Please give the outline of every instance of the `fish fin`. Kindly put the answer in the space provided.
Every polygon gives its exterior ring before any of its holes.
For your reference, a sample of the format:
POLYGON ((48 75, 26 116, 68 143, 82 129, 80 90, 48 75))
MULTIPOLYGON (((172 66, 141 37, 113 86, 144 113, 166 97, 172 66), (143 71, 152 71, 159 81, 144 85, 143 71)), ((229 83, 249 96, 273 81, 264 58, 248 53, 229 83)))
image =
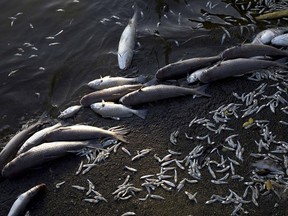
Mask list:
POLYGON ((135 110, 134 114, 138 116, 143 119, 145 119, 147 115, 147 112, 149 111, 145 110, 135 110))
POLYGON ((200 86, 196 88, 195 89, 198 94, 198 95, 202 96, 211 97, 211 95, 206 93, 207 92, 205 92, 207 88, 209 85, 204 85, 200 86))
POLYGON ((102 107, 105 107, 105 101, 102 99, 101 103, 102 107))
POLYGON ((121 135, 125 135, 129 133, 130 131, 128 129, 124 128, 121 126, 117 126, 113 127, 109 129, 108 130, 116 133, 121 135))
POLYGON ((123 135, 117 134, 116 133, 115 138, 116 138, 121 141, 125 143, 129 143, 124 137, 123 135))

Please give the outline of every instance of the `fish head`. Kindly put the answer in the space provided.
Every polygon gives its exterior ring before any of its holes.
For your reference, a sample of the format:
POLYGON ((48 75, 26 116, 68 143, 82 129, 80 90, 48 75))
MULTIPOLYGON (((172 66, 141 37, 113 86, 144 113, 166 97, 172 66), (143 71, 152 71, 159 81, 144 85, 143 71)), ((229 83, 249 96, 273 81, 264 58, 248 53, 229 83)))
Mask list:
POLYGON ((98 103, 94 103, 90 105, 91 109, 96 110, 100 110, 106 105, 102 102, 96 102, 98 103))
POLYGON ((118 53, 118 61, 119 67, 121 70, 125 70, 130 66, 132 59, 133 55, 133 51, 131 50, 127 50, 129 51, 126 51, 122 53, 118 53))
POLYGON ((87 85, 92 88, 95 86, 99 86, 103 81, 102 79, 96 79, 98 80, 94 80, 88 83, 87 85))
POLYGON ((271 40, 275 37, 275 33, 273 32, 274 31, 268 30, 266 31, 262 34, 260 39, 262 43, 266 44, 270 43, 271 40))

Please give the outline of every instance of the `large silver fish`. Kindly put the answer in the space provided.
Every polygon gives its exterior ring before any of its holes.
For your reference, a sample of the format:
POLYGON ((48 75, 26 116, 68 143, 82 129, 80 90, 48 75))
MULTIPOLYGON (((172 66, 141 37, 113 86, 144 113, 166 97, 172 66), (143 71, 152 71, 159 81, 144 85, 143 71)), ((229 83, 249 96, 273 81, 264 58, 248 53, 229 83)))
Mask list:
POLYGON ((161 68, 157 71, 155 77, 159 80, 165 80, 185 77, 187 74, 197 70, 201 68, 209 66, 214 63, 220 60, 222 58, 219 56, 215 56, 211 57, 205 57, 193 58, 169 64, 161 68))
POLYGON ((251 72, 255 70, 264 69, 271 67, 277 67, 288 68, 285 64, 282 64, 272 61, 254 59, 238 58, 240 59, 236 59, 224 61, 214 66, 209 68, 203 72, 198 75, 198 79, 202 82, 205 83, 209 83, 218 80, 233 76, 246 74, 251 72))
POLYGON ((127 129, 116 127, 118 128, 111 128, 107 130, 98 127, 86 125, 71 125, 73 126, 61 127, 53 130, 47 133, 45 137, 45 140, 49 142, 54 141, 74 141, 81 140, 79 141, 88 140, 101 138, 105 138, 107 137, 117 139, 123 142, 127 142, 127 141, 124 137, 124 135, 128 133, 127 129))
POLYGON ((135 10, 132 19, 130 19, 128 24, 125 28, 122 34, 119 42, 118 51, 118 62, 119 68, 123 70, 127 69, 130 65, 132 61, 133 53, 134 45, 135 47, 136 33, 137 18, 138 10, 136 5, 134 9, 135 10))
POLYGON ((21 147, 18 151, 17 154, 18 155, 32 148, 33 147, 38 145, 42 143, 45 138, 45 137, 48 132, 60 127, 63 126, 62 123, 58 123, 52 126, 48 127, 47 127, 43 129, 38 131, 28 138, 21 147))
POLYGON ((147 114, 147 110, 138 110, 132 109, 121 104, 117 104, 109 102, 103 102, 94 103, 90 106, 92 110, 103 117, 115 119, 119 120, 119 119, 127 117, 131 117, 134 114, 138 116, 143 119, 145 119, 147 114))
POLYGON ((264 30, 257 34, 253 41, 250 43, 255 44, 269 44, 273 38, 284 33, 288 32, 288 27, 278 27, 276 28, 272 28, 264 30))
POLYGON ((134 105, 151 102, 159 100, 188 95, 194 95, 205 96, 210 97, 210 95, 205 93, 204 90, 206 86, 199 87, 194 89, 190 88, 181 87, 177 86, 165 85, 160 84, 162 85, 151 86, 145 87, 139 90, 129 93, 121 98, 120 102, 127 106, 134 105))
POLYGON ((102 76, 100 79, 96 79, 88 83, 88 86, 94 89, 99 90, 113 87, 118 86, 134 84, 139 83, 143 83, 146 81, 146 77, 141 75, 140 76, 132 78, 118 77, 114 77, 106 76, 102 78, 102 76))
POLYGON ((0 170, 11 160, 13 159, 19 149, 28 138, 34 133, 42 127, 44 123, 41 121, 39 121, 34 124, 16 134, 4 147, 0 153, 0 170))
POLYGON ((243 44, 238 46, 234 46, 223 51, 220 55, 224 60, 226 60, 238 58, 247 58, 259 56, 280 57, 288 56, 288 52, 284 51, 268 45, 256 44, 243 44))
POLYGON ((82 149, 89 146, 98 147, 100 148, 102 145, 95 141, 58 141, 56 142, 51 142, 43 143, 38 146, 36 146, 25 152, 19 155, 11 161, 3 168, 2 173, 3 177, 7 177, 9 178, 17 175, 30 168, 40 165, 44 163, 64 156, 71 153, 82 149))
POLYGON ((141 84, 136 84, 132 85, 129 85, 117 86, 101 90, 93 92, 83 96, 80 100, 80 103, 84 106, 89 106, 93 103, 97 102, 101 102, 102 100, 107 101, 117 101, 123 96, 130 92, 140 89, 140 88, 144 86, 141 84))
POLYGON ((44 184, 40 184, 33 187, 27 191, 18 196, 18 197, 14 203, 13 204, 8 214, 8 216, 17 216, 22 214, 25 213, 25 210, 30 201, 41 191, 44 189, 45 189, 46 185, 44 184))

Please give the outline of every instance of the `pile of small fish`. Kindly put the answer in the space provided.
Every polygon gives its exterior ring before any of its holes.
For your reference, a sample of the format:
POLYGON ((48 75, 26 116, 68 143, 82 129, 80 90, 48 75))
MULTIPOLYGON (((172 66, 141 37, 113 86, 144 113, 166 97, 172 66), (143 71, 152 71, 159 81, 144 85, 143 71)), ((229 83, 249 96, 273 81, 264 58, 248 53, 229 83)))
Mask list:
MULTIPOLYGON (((126 200, 135 197, 145 189, 147 193, 144 198, 137 198, 142 202, 149 198, 164 200, 164 196, 155 194, 156 189, 161 187, 165 190, 179 192, 185 187, 185 183, 196 184, 203 179, 201 171, 207 169, 212 178, 211 183, 217 185, 227 184, 232 181, 237 181, 244 184, 246 188, 242 196, 229 188, 229 195, 219 195, 213 194, 204 204, 220 203, 233 205, 234 209, 231 215, 237 215, 241 212, 248 213, 243 207, 250 202, 257 206, 259 198, 273 192, 281 199, 286 196, 288 168, 288 142, 281 140, 277 140, 275 135, 269 130, 269 120, 249 118, 243 125, 244 130, 254 127, 259 130, 260 140, 255 140, 258 152, 249 154, 257 159, 252 165, 254 169, 249 176, 241 176, 236 173, 236 167, 243 166, 243 162, 246 155, 244 146, 240 143, 238 134, 230 134, 220 144, 212 141, 209 133, 217 136, 225 131, 230 132, 235 130, 227 126, 230 120, 234 120, 257 114, 267 107, 274 113, 276 109, 281 110, 284 116, 288 114, 287 101, 288 76, 286 71, 279 70, 272 75, 268 75, 268 79, 273 79, 278 82, 271 86, 278 90, 272 95, 264 95, 267 84, 262 84, 250 93, 232 94, 241 102, 221 106, 217 109, 209 112, 213 119, 195 117, 190 123, 188 128, 201 125, 209 131, 207 135, 190 136, 185 132, 186 139, 200 142, 187 155, 180 159, 182 153, 169 150, 167 155, 161 158, 155 153, 154 157, 160 164, 160 172, 155 174, 148 174, 141 177, 141 187, 136 187, 130 181, 130 175, 112 194, 115 200, 126 200), (178 182, 178 172, 185 172, 187 176, 178 182)), ((96 91, 83 96, 79 104, 68 108, 58 116, 62 119, 72 117, 84 107, 89 107, 95 112, 105 118, 119 119, 136 115, 145 120, 147 110, 138 110, 128 107, 170 98, 191 95, 210 97, 205 91, 207 85, 191 88, 165 84, 161 82, 182 78, 189 74, 187 79, 188 83, 193 83, 198 80, 203 83, 209 83, 233 76, 242 75, 256 71, 249 79, 260 80, 267 77, 261 70, 273 67, 288 69, 287 65, 274 59, 284 58, 287 63, 288 52, 271 46, 288 46, 288 28, 269 29, 259 33, 251 44, 244 44, 226 49, 217 56, 189 59, 167 65, 157 71, 153 80, 146 82, 146 77, 142 76, 133 78, 113 77, 105 77, 88 82, 88 86, 96 91)), ((0 167, 2 177, 12 178, 31 168, 71 153, 76 153, 87 158, 87 165, 82 161, 76 174, 85 174, 99 163, 107 158, 112 151, 116 152, 119 145, 118 141, 127 143, 125 136, 129 130, 118 126, 106 129, 88 125, 68 125, 62 121, 46 128, 47 121, 41 120, 16 134, 5 146, 0 154, 0 167)), ((120 69, 127 69, 131 64, 135 42, 136 26, 138 10, 135 5, 135 12, 122 34, 118 49, 118 61, 120 69)), ((11 208, 9 215, 17 214, 23 210, 32 197, 45 187, 45 184, 40 184, 19 196, 11 208)), ((100 201, 108 202, 95 188, 92 182, 88 180, 89 188, 83 201, 96 204, 100 201)), ((142 149, 130 161, 139 159, 149 154, 153 149, 142 149)), ((170 138, 172 145, 178 145, 177 139, 180 131, 176 131, 171 134, 170 138)), ((196 204, 199 203, 196 198, 197 192, 192 193, 186 190, 187 197, 196 204)), ((125 165, 126 169, 134 173, 138 170, 125 165)), ((132 156, 128 149, 122 146, 122 151, 132 156)), ((74 184, 73 188, 84 191, 83 187, 74 184)), ((281 120, 279 124, 288 125, 287 121, 281 120)), ((122 215, 134 215, 134 212, 127 212, 122 215)), ((63 181, 58 187, 65 183, 63 181)))

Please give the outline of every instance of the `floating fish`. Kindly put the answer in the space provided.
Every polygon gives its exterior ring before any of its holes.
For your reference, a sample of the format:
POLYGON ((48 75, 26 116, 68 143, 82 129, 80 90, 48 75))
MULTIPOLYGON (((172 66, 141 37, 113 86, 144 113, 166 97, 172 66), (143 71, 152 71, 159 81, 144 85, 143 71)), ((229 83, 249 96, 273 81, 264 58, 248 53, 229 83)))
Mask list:
POLYGON ((118 64, 120 69, 123 70, 127 69, 130 65, 132 61, 133 55, 133 50, 135 45, 136 35, 137 16, 138 12, 137 6, 135 6, 135 10, 132 19, 130 19, 128 24, 125 28, 122 34, 119 42, 118 51, 118 64))

